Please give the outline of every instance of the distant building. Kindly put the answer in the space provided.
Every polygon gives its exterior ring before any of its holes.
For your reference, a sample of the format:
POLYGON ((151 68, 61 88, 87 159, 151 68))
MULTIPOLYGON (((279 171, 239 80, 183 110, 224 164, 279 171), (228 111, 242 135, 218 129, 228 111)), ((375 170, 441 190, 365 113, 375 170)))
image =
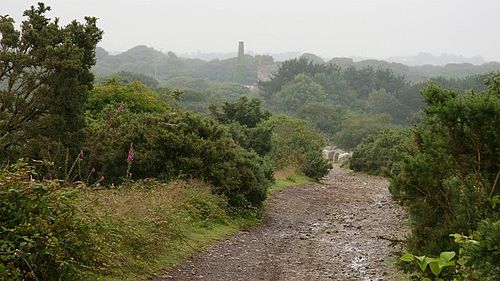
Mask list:
POLYGON ((238 48, 238 55, 233 76, 233 81, 237 83, 244 84, 245 82, 245 73, 246 75, 245 66, 244 43, 243 41, 239 41, 238 48))
POLYGON ((272 77, 273 74, 276 73, 278 69, 280 64, 279 62, 275 62, 272 56, 268 55, 256 55, 255 58, 257 61, 258 73, 258 77, 257 77, 259 81, 269 81, 272 77))
POLYGON ((243 41, 239 41, 238 50, 238 59, 243 59, 244 57, 244 43, 243 41))

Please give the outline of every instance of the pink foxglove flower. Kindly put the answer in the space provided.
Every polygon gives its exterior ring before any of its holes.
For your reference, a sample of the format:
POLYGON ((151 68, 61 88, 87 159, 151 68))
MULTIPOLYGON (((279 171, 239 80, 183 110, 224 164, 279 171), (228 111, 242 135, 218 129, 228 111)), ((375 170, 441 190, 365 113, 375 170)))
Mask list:
POLYGON ((122 103, 120 103, 118 111, 121 112, 125 112, 125 105, 122 101, 122 103))
POLYGON ((133 162, 134 158, 134 151, 132 143, 131 144, 131 145, 128 152, 127 161, 129 163, 133 162))
POLYGON ((84 153, 83 149, 80 149, 79 155, 78 155, 81 160, 83 160, 84 154, 84 153))

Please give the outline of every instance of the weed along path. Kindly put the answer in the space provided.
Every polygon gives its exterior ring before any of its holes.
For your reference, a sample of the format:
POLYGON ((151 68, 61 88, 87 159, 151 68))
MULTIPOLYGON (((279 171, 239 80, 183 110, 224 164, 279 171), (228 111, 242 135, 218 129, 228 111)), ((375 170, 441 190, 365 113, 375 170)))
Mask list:
POLYGON ((313 184, 286 189, 274 195, 267 203, 267 216, 263 223, 240 233, 202 252, 193 258, 165 273, 156 280, 318 280, 403 280, 392 264, 396 258, 393 254, 397 246, 397 241, 403 239, 405 234, 400 221, 406 217, 401 208, 391 201, 387 179, 344 171, 335 167, 322 184, 313 184))

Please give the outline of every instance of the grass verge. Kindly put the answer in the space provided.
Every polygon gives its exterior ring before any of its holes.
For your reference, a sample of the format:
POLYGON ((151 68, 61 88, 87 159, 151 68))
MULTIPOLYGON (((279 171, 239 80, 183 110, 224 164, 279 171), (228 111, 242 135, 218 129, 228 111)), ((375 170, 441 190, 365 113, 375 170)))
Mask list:
POLYGON ((101 259, 107 261, 97 270, 100 275, 95 279, 104 280, 145 280, 159 273, 163 269, 174 265, 210 244, 258 221, 256 216, 232 216, 227 213, 228 206, 224 198, 212 194, 210 187, 203 183, 194 181, 189 182, 178 181, 170 183, 133 183, 119 188, 96 191, 90 190, 83 191, 82 206, 86 206, 85 214, 93 214, 89 223, 93 225, 93 238, 100 246, 101 259))
POLYGON ((301 185, 309 183, 314 182, 314 180, 306 176, 300 172, 296 169, 291 168, 288 168, 275 172, 275 183, 268 188, 268 195, 271 195, 284 189, 289 187, 301 185))
MULTIPOLYGON (((96 278, 102 280, 145 280, 157 274, 161 274, 161 270, 174 266, 210 245, 260 221, 257 215, 233 216, 227 213, 227 204, 224 199, 211 193, 210 187, 200 182, 186 182, 180 181, 172 183, 135 183, 118 189, 97 191, 89 190, 84 193, 83 205, 92 207, 85 212, 93 213, 94 237, 100 243, 104 260, 110 261, 100 269, 101 275, 96 278)), ((269 196, 288 187, 307 183, 313 181, 291 168, 276 173, 276 181, 269 189, 269 196)))

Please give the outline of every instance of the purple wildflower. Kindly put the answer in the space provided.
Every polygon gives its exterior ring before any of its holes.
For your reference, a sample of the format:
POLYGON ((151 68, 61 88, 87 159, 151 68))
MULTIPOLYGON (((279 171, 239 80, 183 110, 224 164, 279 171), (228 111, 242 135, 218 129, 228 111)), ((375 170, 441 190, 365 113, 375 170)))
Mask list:
POLYGON ((118 111, 121 112, 125 112, 125 105, 122 101, 122 103, 120 103, 118 111))
POLYGON ((79 155, 79 159, 83 160, 84 154, 83 148, 82 150, 81 148, 78 157, 79 155))
POLYGON ((95 173, 96 171, 95 167, 92 167, 91 172, 91 173, 95 173))
POLYGON ((132 143, 131 144, 128 152, 127 161, 129 163, 133 162, 134 158, 134 151, 132 143))

